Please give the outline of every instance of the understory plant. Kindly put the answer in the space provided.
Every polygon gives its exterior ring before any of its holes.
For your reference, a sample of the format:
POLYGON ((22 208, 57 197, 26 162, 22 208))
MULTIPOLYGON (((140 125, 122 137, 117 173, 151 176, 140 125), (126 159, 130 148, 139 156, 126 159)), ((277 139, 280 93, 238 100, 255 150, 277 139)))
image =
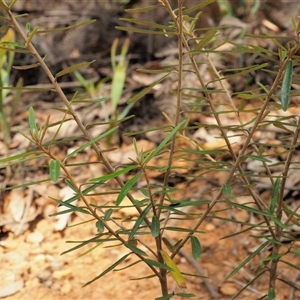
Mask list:
MULTIPOLYGON (((286 186, 289 175, 299 169, 299 163, 295 159, 300 127, 300 117, 296 114, 285 115, 277 112, 287 111, 296 102, 290 101, 299 94, 292 87, 297 84, 298 78, 293 71, 299 63, 299 42, 300 23, 293 18, 294 36, 282 40, 275 36, 249 36, 249 44, 246 39, 240 44, 222 37, 221 32, 226 27, 197 28, 197 22, 204 7, 212 4, 213 0, 200 1, 197 5, 187 8, 184 0, 178 0, 177 7, 172 7, 169 0, 162 0, 151 6, 128 9, 126 14, 140 14, 140 18, 122 18, 129 25, 117 28, 134 33, 162 35, 177 42, 177 60, 175 64, 166 64, 157 70, 141 68, 140 72, 162 74, 158 79, 128 100, 128 105, 139 101, 157 85, 176 75, 176 89, 169 91, 176 99, 172 104, 177 108, 174 119, 162 111, 168 125, 153 129, 164 133, 164 137, 154 150, 144 151, 138 148, 136 138, 132 140, 136 155, 130 158, 131 162, 114 167, 108 160, 107 152, 115 151, 105 142, 110 135, 117 131, 118 124, 125 119, 115 116, 96 126, 110 126, 98 136, 93 136, 89 130, 91 124, 84 124, 74 105, 78 102, 76 94, 69 100, 56 80, 61 76, 88 66, 91 62, 84 62, 67 68, 55 74, 51 73, 47 65, 47 60, 40 56, 32 42, 33 36, 43 32, 37 28, 26 34, 11 10, 16 0, 9 5, 1 0, 0 7, 6 15, 5 19, 24 41, 13 51, 25 50, 36 58, 38 64, 47 75, 65 107, 55 108, 64 114, 61 122, 51 123, 50 115, 42 125, 36 121, 36 111, 31 107, 28 112, 29 118, 28 132, 21 132, 31 143, 33 149, 20 154, 1 159, 1 168, 12 167, 37 158, 49 160, 49 179, 54 183, 59 180, 73 191, 73 196, 66 200, 51 197, 63 210, 56 214, 64 214, 72 212, 89 216, 89 222, 94 222, 97 232, 92 238, 79 242, 65 253, 77 250, 88 244, 91 251, 97 247, 122 245, 128 251, 97 276, 87 281, 85 287, 113 270, 118 270, 129 256, 135 256, 135 262, 122 268, 129 268, 138 263, 144 263, 150 271, 139 280, 155 277, 160 282, 161 295, 158 299, 170 299, 175 296, 198 297, 188 292, 187 277, 192 276, 204 277, 198 274, 181 272, 176 263, 176 258, 188 243, 191 247, 191 258, 202 261, 201 235, 206 234, 202 226, 207 218, 218 218, 219 205, 230 214, 239 209, 255 216, 260 222, 242 221, 229 217, 222 217, 225 222, 231 222, 241 229, 224 237, 228 239, 244 234, 254 235, 259 246, 233 268, 224 280, 229 280, 258 255, 262 255, 254 277, 239 290, 231 299, 237 298, 246 289, 266 274, 269 286, 261 299, 275 299, 277 294, 276 284, 279 280, 295 289, 300 289, 296 284, 277 275, 280 262, 298 271, 300 267, 285 260, 286 254, 300 255, 290 225, 300 226, 297 208, 291 208, 284 201, 286 186), (173 196, 179 188, 170 184, 170 180, 178 172, 185 182, 212 180, 212 174, 226 174, 222 184, 216 184, 210 198, 178 199, 173 196), (104 167, 107 174, 78 183, 72 172, 73 167, 88 166, 89 162, 75 160, 75 156, 89 148, 93 150, 97 158, 96 163, 104 167), (77 141, 76 147, 61 160, 52 150, 53 146, 68 143, 70 139, 57 140, 58 133, 66 122, 75 122, 80 134, 72 139, 77 141), (249 66, 240 66, 233 69, 221 68, 217 61, 232 54, 262 58, 262 62, 249 66), (252 76, 258 72, 273 79, 270 85, 260 81, 240 91, 232 93, 228 87, 228 81, 252 76), (213 131, 219 146, 214 149, 206 149, 202 142, 189 134, 202 128, 213 131), (270 143, 257 138, 258 133, 271 127, 279 128, 282 136, 281 143, 270 143), (158 24, 142 16, 153 10, 166 10, 170 20, 167 24, 158 24), (112 181, 116 186, 108 192, 116 197, 114 203, 98 203, 95 199, 100 196, 99 187, 109 186, 112 181), (267 179, 271 192, 270 201, 263 200, 256 187, 262 178, 267 179), (127 208, 122 205, 127 197, 130 202, 130 206, 136 210, 136 215, 120 221, 120 211, 127 208), (277 51, 264 48, 255 43, 255 39, 269 39, 277 51), (193 161, 193 167, 185 173, 177 171, 188 167, 177 165, 179 157, 181 161, 193 161), (161 182, 152 183, 150 174, 154 169, 163 176, 161 182), (180 288, 179 292, 171 291, 167 281, 170 275, 180 288), (192 73, 198 85, 189 85, 183 79, 192 73), (191 226, 169 225, 173 220, 190 221, 191 226), (52 127, 57 128, 50 140, 43 140, 52 127), (175 241, 170 238, 169 232, 180 232, 180 238, 175 241), (246 168, 251 161, 260 168, 260 172, 246 168), (237 152, 233 138, 240 138, 243 142, 237 152), (192 123, 195 115, 208 117, 192 123), (278 154, 283 155, 285 160, 273 162, 278 154), (155 165, 155 158, 164 161, 164 165, 155 165), (179 140, 184 140, 188 146, 178 146, 179 140), (228 116, 235 119, 232 124, 225 121, 228 116), (288 236, 290 241, 287 245, 282 239, 288 236), (232 47, 228 50, 222 48, 225 44, 232 47), (252 102, 260 103, 254 107, 249 106, 252 102), (138 191, 143 197, 135 197, 138 191), (80 198, 80 204, 74 204, 80 198)), ((116 108, 120 93, 116 97, 112 95, 113 107, 116 108)), ((122 63, 113 67, 124 70, 122 63)), ((24 182, 20 186, 30 185, 34 182, 24 182)), ((217 297, 217 292, 212 292, 211 297, 217 297)), ((125 57, 126 44, 123 49, 125 57)), ((19 186, 11 186, 9 190, 19 186)))

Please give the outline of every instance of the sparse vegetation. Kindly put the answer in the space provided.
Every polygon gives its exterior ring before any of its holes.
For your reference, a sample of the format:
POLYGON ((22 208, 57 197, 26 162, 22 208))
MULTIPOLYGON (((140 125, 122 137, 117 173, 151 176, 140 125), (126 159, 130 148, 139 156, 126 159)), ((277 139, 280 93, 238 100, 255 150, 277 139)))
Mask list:
MULTIPOLYGON (((299 77, 292 71, 299 65, 299 42, 300 22, 293 18, 294 36, 284 39, 274 36, 245 36, 241 44, 222 37, 222 33, 228 26, 197 28, 198 20, 202 18, 201 10, 215 1, 202 1, 194 7, 184 8, 184 1, 179 0, 176 8, 171 6, 168 0, 158 1, 158 5, 128 10, 128 14, 141 14, 157 10, 167 10, 171 20, 170 24, 159 24, 140 18, 126 18, 129 27, 119 25, 118 29, 135 33, 166 35, 165 39, 176 38, 177 46, 176 63, 165 63, 158 68, 140 69, 141 74, 162 74, 146 88, 137 93, 126 102, 131 105, 139 101, 156 86, 169 78, 176 78, 176 83, 170 91, 174 97, 175 116, 162 111, 167 125, 147 129, 146 132, 162 133, 164 137, 154 150, 145 151, 139 147, 134 136, 141 132, 129 132, 135 151, 129 162, 114 166, 106 156, 114 150, 109 137, 118 130, 118 124, 129 118, 116 113, 125 80, 128 40, 123 44, 121 59, 116 63, 116 44, 113 45, 112 58, 114 72, 110 99, 112 103, 112 117, 98 124, 84 124, 75 106, 79 103, 99 104, 94 85, 89 86, 77 70, 88 66, 93 62, 82 62, 52 75, 45 59, 38 53, 31 41, 34 35, 39 35, 39 28, 27 33, 20 27, 18 19, 10 12, 15 0, 9 6, 2 0, 0 7, 6 14, 6 20, 23 39, 22 49, 19 43, 12 43, 15 52, 25 50, 32 54, 49 79, 65 106, 52 108, 62 113, 61 121, 52 122, 49 115, 44 123, 37 122, 35 108, 29 108, 28 130, 21 133, 30 141, 30 147, 21 154, 0 159, 1 169, 22 166, 27 160, 47 158, 49 165, 49 183, 58 181, 72 190, 73 196, 63 200, 50 196, 63 210, 52 216, 70 213, 84 214, 89 217, 87 222, 94 222, 97 232, 93 238, 78 242, 65 253, 77 250, 87 245, 91 248, 86 255, 98 247, 112 247, 122 244, 128 251, 95 277, 87 280, 87 286, 113 270, 117 270, 129 256, 136 256, 135 262, 121 268, 129 268, 138 263, 147 264, 149 271, 140 280, 156 277, 161 286, 161 300, 170 299, 176 296, 185 298, 198 296, 189 293, 186 280, 189 276, 204 277, 198 274, 181 272, 176 263, 177 254, 190 242, 192 259, 201 261, 202 250, 201 235, 205 235, 202 223, 209 218, 222 219, 232 224, 237 229, 222 238, 231 239, 245 233, 258 241, 259 246, 233 268, 224 280, 229 280, 260 255, 260 261, 256 267, 255 276, 244 285, 231 299, 235 299, 263 275, 269 281, 269 287, 260 299, 277 299, 276 281, 281 281, 295 289, 300 289, 296 284, 278 276, 279 262, 299 271, 299 267, 285 259, 288 254, 298 257, 300 253, 291 226, 300 226, 298 206, 288 206, 284 200, 290 174, 299 170, 299 163, 295 157, 299 139, 300 117, 292 111, 287 114, 281 113, 298 104, 292 100, 300 94, 292 86, 298 84, 299 77), (175 198, 176 191, 185 188, 170 184, 172 177, 178 176, 185 182, 206 180, 211 182, 217 173, 223 176, 223 183, 212 188, 212 198, 175 198), (76 156, 89 148, 93 149, 97 159, 93 164, 104 165, 106 173, 83 182, 77 181, 71 170, 90 162, 75 160, 76 156), (61 88, 57 78, 76 71, 77 77, 85 87, 90 97, 87 102, 75 94, 69 99, 61 88), (53 151, 54 145, 70 142, 69 138, 57 140, 60 129, 70 122, 75 122, 78 134, 70 139, 77 141, 75 148, 62 158, 53 151), (221 65, 221 57, 239 57, 248 55, 256 58, 259 63, 248 66, 244 64, 233 69, 221 65), (231 91, 228 82, 235 80, 247 80, 257 72, 273 80, 271 84, 254 80, 241 91, 231 91), (215 145, 209 147, 191 133, 203 129, 213 133, 215 145), (107 185, 112 187, 109 193, 115 196, 115 202, 98 203, 97 197, 102 195, 100 188, 107 185), (269 129, 279 129, 281 139, 279 143, 262 138, 269 129), (260 183, 266 184, 271 192, 268 202, 256 190, 260 183), (255 39, 269 39, 274 47, 270 49, 261 47, 255 43, 255 39), (178 292, 170 291, 167 278, 171 275, 180 288, 178 292), (130 207, 136 210, 134 216, 120 218, 119 212, 130 207), (245 221, 233 217, 236 211, 245 212, 252 217, 245 221), (96 126, 106 126, 100 135, 94 136, 89 129, 96 126), (152 182, 150 173, 156 171, 163 179, 159 182, 152 182), (169 232, 178 232, 178 240, 174 241, 170 238, 169 232), (189 227, 181 227, 177 221, 188 220, 189 227), (201 115, 209 117, 207 123, 202 122, 201 115), (123 205, 124 200, 129 198, 129 204, 123 205), (155 244, 155 248, 150 247, 149 241, 155 244), (219 215, 226 210, 227 216, 219 215), (116 84, 116 75, 121 78, 116 84)), ((13 189, 39 183, 33 181, 3 189, 13 189)), ((11 48, 2 43, 1 48, 10 53, 11 48)), ((2 124, 3 136, 9 126, 2 124)))

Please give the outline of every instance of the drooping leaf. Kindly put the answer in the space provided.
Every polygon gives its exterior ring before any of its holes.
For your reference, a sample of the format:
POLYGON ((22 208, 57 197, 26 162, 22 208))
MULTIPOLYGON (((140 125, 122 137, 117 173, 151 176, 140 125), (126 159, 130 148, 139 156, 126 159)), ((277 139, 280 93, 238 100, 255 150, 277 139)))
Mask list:
POLYGON ((162 250, 160 250, 160 252, 166 265, 172 269, 170 272, 173 278, 179 287, 184 291, 187 289, 185 281, 179 269, 175 263, 169 255, 168 255, 166 251, 162 250))
POLYGON ((192 255, 194 260, 198 260, 200 257, 202 253, 202 248, 200 243, 197 237, 193 236, 190 237, 192 249, 192 255))

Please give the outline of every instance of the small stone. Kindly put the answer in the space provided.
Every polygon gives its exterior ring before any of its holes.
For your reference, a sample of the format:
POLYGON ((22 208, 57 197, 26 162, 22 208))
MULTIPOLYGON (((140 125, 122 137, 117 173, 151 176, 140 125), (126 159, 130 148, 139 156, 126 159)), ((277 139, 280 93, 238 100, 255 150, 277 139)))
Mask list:
POLYGON ((238 291, 237 287, 232 283, 225 283, 221 286, 220 290, 224 295, 229 296, 236 294, 238 291))
POLYGON ((40 231, 36 230, 33 232, 28 234, 27 238, 26 239, 27 242, 33 244, 38 244, 42 242, 44 240, 44 236, 40 231))
POLYGON ((67 276, 72 273, 72 270, 70 269, 65 269, 61 270, 58 270, 53 272, 52 276, 54 277, 52 278, 59 279, 60 279, 67 276))
POLYGON ((215 230, 216 228, 216 226, 214 224, 210 223, 208 223, 205 227, 205 231, 210 232, 215 230))
POLYGON ((71 289, 72 291, 72 286, 69 280, 66 280, 62 286, 61 286, 60 290, 62 294, 66 294, 70 293, 71 289))

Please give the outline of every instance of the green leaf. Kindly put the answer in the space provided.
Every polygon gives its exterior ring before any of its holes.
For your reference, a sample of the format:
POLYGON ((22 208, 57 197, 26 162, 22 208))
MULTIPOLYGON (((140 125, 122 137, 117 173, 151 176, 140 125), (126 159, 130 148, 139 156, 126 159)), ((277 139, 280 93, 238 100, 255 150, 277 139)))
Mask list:
POLYGON ((288 226, 282 223, 277 217, 273 215, 268 212, 266 212, 250 207, 246 205, 232 202, 228 202, 233 206, 238 207, 241 209, 261 215, 269 217, 271 220, 282 228, 284 229, 288 229, 288 226))
MULTIPOLYGON (((84 195, 88 195, 88 193, 92 191, 97 187, 102 184, 102 182, 98 182, 94 184, 93 184, 87 188, 82 191, 82 192, 84 195)), ((79 199, 79 195, 77 194, 72 197, 64 201, 64 203, 70 203, 78 199, 79 199)), ((77 193, 77 189, 74 189, 75 193, 77 193)), ((73 189, 72 186, 71 188, 73 189)))
POLYGON ((129 104, 134 103, 141 99, 144 96, 156 85, 162 81, 172 73, 173 72, 170 72, 168 73, 156 81, 146 88, 142 90, 142 91, 130 98, 127 102, 129 104))
POLYGON ((285 111, 289 108, 288 107, 290 100, 290 93, 292 82, 293 67, 293 63, 291 59, 290 58, 287 62, 284 76, 281 89, 281 102, 283 111, 285 111))
POLYGON ((119 26, 115 26, 115 29, 121 30, 129 32, 139 33, 146 34, 158 34, 168 36, 168 37, 176 35, 176 32, 174 31, 162 31, 150 30, 138 28, 127 27, 119 26))
POLYGON ((156 4, 158 5, 153 5, 144 7, 140 7, 128 9, 125 9, 125 12, 131 13, 142 12, 148 12, 155 9, 163 7, 161 4, 156 4))
POLYGON ((147 207, 144 210, 136 221, 136 222, 133 227, 128 238, 129 240, 133 239, 133 238, 140 226, 142 222, 143 222, 152 206, 151 207, 151 203, 149 203, 147 207))
POLYGON ((122 202, 131 189, 134 184, 138 181, 142 174, 140 173, 138 173, 128 181, 122 188, 117 198, 116 202, 116 206, 119 206, 122 202))
POLYGON ((94 59, 93 61, 87 62, 82 62, 66 68, 56 74, 55 77, 56 79, 62 76, 80 69, 88 66, 94 62, 96 61, 94 59))
POLYGON ((267 159, 262 156, 253 155, 247 154, 248 155, 244 155, 243 157, 248 158, 250 158, 258 161, 272 163, 272 161, 267 159))
POLYGON ((132 166, 125 167, 121 169, 118 171, 116 171, 107 175, 102 176, 100 177, 94 178, 89 181, 93 182, 101 182, 103 183, 110 179, 114 178, 125 173, 137 168, 139 166, 135 165, 130 165, 132 166))
POLYGON ((56 181, 59 179, 60 175, 60 161, 58 160, 52 160, 50 163, 50 169, 49 167, 50 173, 50 179, 55 182, 56 181))
POLYGON ((204 48, 214 37, 218 31, 217 29, 212 29, 208 31, 200 40, 195 48, 195 50, 200 50, 204 48))
POLYGON ((93 279, 94 280, 89 281, 85 284, 82 286, 84 287, 88 285, 102 277, 106 274, 110 272, 111 271, 125 260, 131 253, 129 253, 127 254, 122 257, 117 261, 113 264, 100 274, 93 279))
POLYGON ((30 106, 29 111, 29 124, 31 132, 33 137, 37 137, 38 131, 37 125, 36 123, 34 110, 32 106, 30 106))
POLYGON ((26 41, 26 45, 28 45, 31 41, 34 36, 37 32, 38 31, 38 27, 34 28, 30 34, 28 36, 26 41))
POLYGON ((229 280, 232 276, 233 276, 242 268, 250 261, 251 261, 254 256, 260 252, 269 245, 269 241, 267 241, 264 243, 259 247, 252 253, 237 267, 227 276, 226 275, 225 281, 229 280))
POLYGON ((183 14, 185 15, 189 14, 194 11, 197 10, 197 11, 206 6, 216 1, 214 0, 206 0, 204 1, 200 1, 202 2, 197 5, 193 6, 187 9, 183 10, 183 14))
POLYGON ((270 288, 268 291, 268 298, 266 299, 271 300, 275 300, 276 298, 276 293, 274 289, 275 288, 270 288))
POLYGON ((104 227, 105 229, 104 224, 102 220, 97 220, 96 225, 96 226, 98 233, 103 233, 104 231, 104 227))
POLYGON ((192 249, 192 255, 194 260, 198 260, 200 257, 202 253, 202 248, 200 243, 197 237, 193 236, 190 237, 192 249))
POLYGON ((164 147, 172 138, 177 132, 181 127, 182 126, 185 124, 186 120, 184 120, 180 122, 167 136, 156 148, 155 150, 150 152, 143 162, 145 164, 148 162, 160 152, 164 147))
POLYGON ((53 200, 62 206, 64 206, 70 209, 71 210, 64 211, 60 211, 62 212, 52 214, 52 216, 53 216, 66 213, 71 211, 72 212, 78 212, 91 215, 91 212, 84 208, 79 207, 75 205, 73 205, 65 201, 60 200, 49 196, 49 198, 53 200))
POLYGON ((121 18, 118 20, 124 21, 130 23, 132 23, 145 26, 148 28, 150 27, 158 29, 166 30, 170 30, 171 28, 169 26, 163 25, 157 23, 142 19, 126 18, 121 18))
POLYGON ((94 138, 86 143, 69 154, 67 155, 66 159, 70 158, 76 154, 82 151, 89 146, 93 144, 94 144, 108 135, 114 132, 119 127, 114 127, 109 130, 104 132, 104 133, 99 136, 95 138, 94 138))
POLYGON ((195 295, 190 293, 176 293, 177 296, 184 298, 191 298, 195 297, 195 295))
POLYGON ((73 184, 69 179, 66 179, 65 182, 75 193, 77 192, 76 189, 73 184))
POLYGON ((51 29, 39 30, 38 33, 49 33, 60 32, 68 30, 77 28, 81 26, 85 26, 93 23, 97 21, 98 20, 93 19, 91 20, 83 21, 83 22, 76 24, 68 26, 57 28, 51 29))
POLYGON ((280 178, 276 178, 272 191, 270 206, 270 208, 269 210, 271 214, 275 214, 274 213, 278 199, 280 184, 281 184, 281 180, 280 178))
POLYGON ((140 255, 144 256, 148 256, 147 253, 146 253, 132 244, 132 243, 127 242, 127 243, 124 244, 125 246, 133 252, 140 255))
POLYGON ((106 223, 107 219, 108 221, 111 216, 113 212, 113 209, 109 209, 105 212, 104 217, 104 223, 105 221, 106 223))
POLYGON ((231 188, 229 184, 224 184, 223 187, 223 191, 226 196, 229 197, 231 196, 231 188))
POLYGON ((167 270, 171 271, 173 269, 171 268, 166 265, 154 260, 148 259, 144 259, 144 260, 146 263, 155 267, 159 267, 158 268, 167 270))
POLYGON ((170 294, 168 294, 164 296, 156 298, 154 299, 157 300, 167 300, 171 299, 174 295, 174 293, 170 294))
POLYGON ((152 218, 151 227, 151 233, 153 237, 157 237, 159 235, 160 231, 160 222, 158 217, 157 216, 153 216, 152 218))

